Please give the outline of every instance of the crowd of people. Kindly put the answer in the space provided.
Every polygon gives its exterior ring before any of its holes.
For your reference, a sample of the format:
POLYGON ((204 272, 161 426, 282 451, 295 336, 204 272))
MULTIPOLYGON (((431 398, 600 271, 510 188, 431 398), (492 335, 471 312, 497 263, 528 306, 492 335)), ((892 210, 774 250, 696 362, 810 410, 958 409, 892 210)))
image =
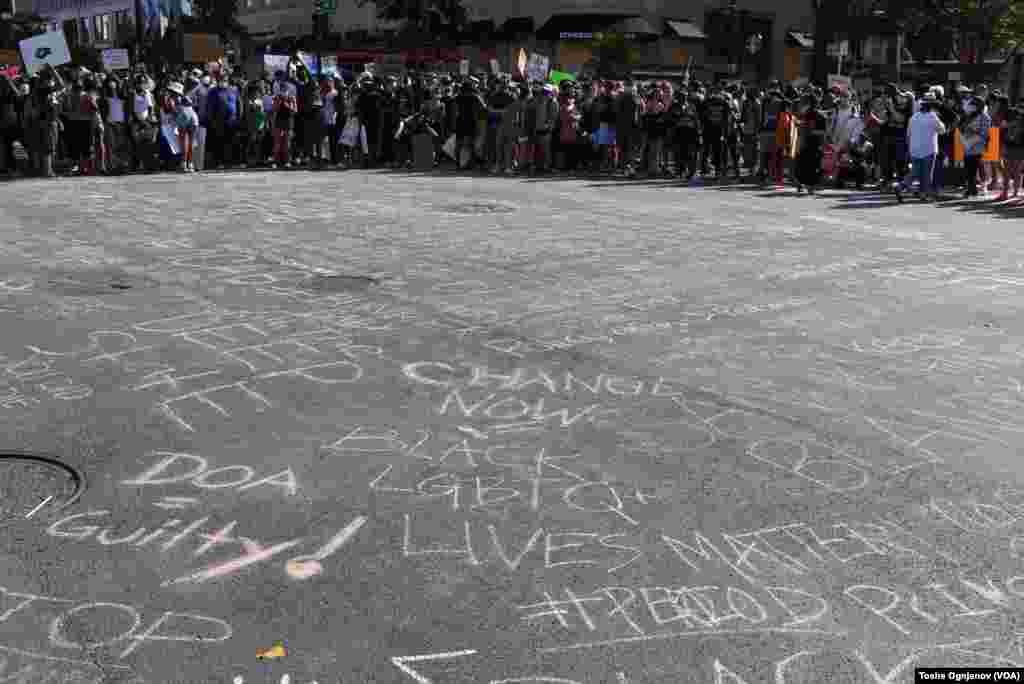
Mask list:
POLYGON ((95 73, 81 67, 46 68, 30 78, 0 77, 0 173, 53 177, 59 159, 68 173, 82 175, 165 171, 190 172, 237 167, 293 168, 432 168, 443 165, 493 174, 596 173, 669 176, 716 181, 746 177, 765 186, 792 185, 811 194, 827 186, 869 188, 891 193, 899 200, 913 190, 924 199, 937 199, 943 191, 959 190, 969 198, 997 190, 1001 201, 1019 197, 1024 169, 1024 109, 997 90, 922 84, 912 93, 892 83, 865 93, 810 85, 800 88, 774 82, 763 88, 721 83, 581 79, 551 82, 520 82, 506 75, 481 74, 461 76, 427 73, 379 78, 367 72, 350 82, 335 75, 316 77, 294 56, 286 68, 253 82, 227 70, 211 73, 196 69, 155 75, 141 68, 123 75, 95 73))

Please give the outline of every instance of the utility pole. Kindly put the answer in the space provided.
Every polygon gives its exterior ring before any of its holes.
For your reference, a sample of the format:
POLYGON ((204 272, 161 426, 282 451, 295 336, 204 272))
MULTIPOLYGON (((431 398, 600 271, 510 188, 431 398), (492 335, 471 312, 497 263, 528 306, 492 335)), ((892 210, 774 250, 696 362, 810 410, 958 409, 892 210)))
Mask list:
POLYGON ((135 59, 137 63, 141 60, 142 50, 145 32, 144 22, 145 22, 143 7, 143 0, 134 0, 135 16, 135 32, 136 42, 135 59))

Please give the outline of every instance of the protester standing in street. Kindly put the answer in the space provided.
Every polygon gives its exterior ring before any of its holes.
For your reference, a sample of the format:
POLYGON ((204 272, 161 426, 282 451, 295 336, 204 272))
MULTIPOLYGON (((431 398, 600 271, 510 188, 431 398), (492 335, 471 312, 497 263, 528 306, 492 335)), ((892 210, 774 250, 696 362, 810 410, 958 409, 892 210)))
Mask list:
POLYGON ((65 89, 65 85, 59 73, 49 65, 45 65, 41 71, 35 89, 30 95, 33 99, 31 126, 34 130, 31 137, 33 142, 33 168, 43 177, 54 178, 54 156, 59 148, 61 104, 65 89))
POLYGON ((811 196, 821 184, 823 147, 827 131, 827 119, 819 107, 820 100, 814 94, 805 96, 800 105, 799 134, 800 145, 795 168, 796 187, 800 194, 805 188, 811 196))
POLYGON ((935 161, 938 154, 939 137, 945 132, 945 128, 936 111, 938 103, 933 94, 929 93, 920 103, 918 112, 912 116, 908 128, 908 140, 911 163, 911 178, 919 183, 919 188, 916 194, 917 198, 928 197, 937 200, 937 196, 931 185, 935 161))
POLYGON ((286 72, 278 71, 275 75, 275 81, 273 87, 273 124, 272 133, 274 141, 273 148, 273 162, 272 169, 280 165, 285 168, 291 168, 290 148, 290 140, 294 126, 294 120, 297 109, 297 89, 287 78, 286 72))
POLYGON ((545 174, 550 170, 551 162, 552 136, 558 125, 559 106, 555 96, 555 88, 549 84, 544 84, 530 105, 534 110, 533 122, 534 126, 531 135, 531 146, 534 157, 534 168, 537 173, 545 174))
POLYGON ((991 125, 991 120, 985 109, 985 102, 977 97, 971 97, 964 106, 964 116, 960 123, 959 128, 961 143, 964 149, 964 160, 967 189, 964 197, 970 198, 977 197, 980 193, 978 183, 982 156, 988 144, 989 132, 991 125))

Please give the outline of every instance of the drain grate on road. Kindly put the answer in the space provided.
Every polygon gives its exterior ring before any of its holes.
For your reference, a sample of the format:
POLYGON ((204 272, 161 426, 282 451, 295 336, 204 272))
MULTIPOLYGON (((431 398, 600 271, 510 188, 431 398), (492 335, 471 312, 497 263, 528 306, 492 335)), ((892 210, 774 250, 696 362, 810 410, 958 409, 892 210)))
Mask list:
POLYGON ((497 202, 487 202, 478 201, 474 202, 466 202, 441 206, 440 209, 447 213, 470 215, 507 214, 517 211, 515 207, 510 205, 497 202))
POLYGON ((78 500, 84 490, 85 479, 77 469, 56 459, 40 456, 12 453, 0 453, 0 521, 18 517, 22 518, 38 515, 47 510, 55 510, 68 507, 78 500))

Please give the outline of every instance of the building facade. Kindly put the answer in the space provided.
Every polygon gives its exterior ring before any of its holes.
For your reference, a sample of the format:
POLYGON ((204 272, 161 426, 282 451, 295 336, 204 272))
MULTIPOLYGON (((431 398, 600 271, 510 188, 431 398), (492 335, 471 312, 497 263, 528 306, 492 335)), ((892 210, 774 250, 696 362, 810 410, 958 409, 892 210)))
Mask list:
MULTIPOLYGON (((595 56, 593 15, 640 18, 654 35, 637 36, 632 51, 639 65, 685 68, 689 63, 697 73, 707 76, 759 79, 782 75, 788 32, 814 30, 814 9, 812 1, 784 2, 769 0, 523 0, 513 4, 497 0, 464 0, 471 22, 486 22, 497 28, 509 21, 531 20, 537 35, 516 37, 516 44, 548 55, 552 65, 568 70, 579 69, 595 56), (568 28, 552 35, 544 26, 568 28)), ((269 39, 306 36, 312 32, 311 0, 241 0, 239 19, 257 38, 269 39)), ((338 0, 338 7, 330 22, 331 32, 345 35, 354 32, 374 33, 387 27, 378 20, 376 7, 372 2, 360 7, 355 0, 338 0)), ((507 45, 492 45, 502 57, 510 53, 507 45)), ((503 70, 512 69, 501 59, 503 70)))
POLYGON ((64 30, 71 45, 109 46, 130 40, 135 36, 137 7, 141 9, 144 27, 152 33, 162 33, 170 23, 180 16, 191 16, 191 0, 31 0, 31 11, 47 20, 50 30, 64 30))

